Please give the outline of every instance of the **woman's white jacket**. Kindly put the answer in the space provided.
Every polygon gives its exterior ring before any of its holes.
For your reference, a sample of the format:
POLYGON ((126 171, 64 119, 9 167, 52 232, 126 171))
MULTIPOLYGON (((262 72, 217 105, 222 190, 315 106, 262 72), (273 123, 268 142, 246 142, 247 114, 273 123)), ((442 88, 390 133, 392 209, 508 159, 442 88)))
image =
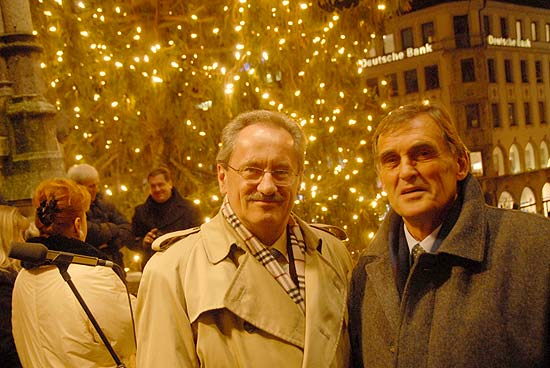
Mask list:
MULTIPOLYGON (((56 266, 43 266, 37 268, 21 271, 16 280, 13 293, 13 312, 12 317, 14 339, 23 367, 61 367, 65 368, 108 367, 116 367, 115 362, 67 283, 63 279, 56 266)), ((136 350, 133 334, 133 326, 128 298, 124 284, 111 268, 103 267, 92 267, 73 264, 68 267, 69 275, 120 359, 129 367, 133 365, 136 350)), ((132 295, 132 304, 136 301, 132 295)))

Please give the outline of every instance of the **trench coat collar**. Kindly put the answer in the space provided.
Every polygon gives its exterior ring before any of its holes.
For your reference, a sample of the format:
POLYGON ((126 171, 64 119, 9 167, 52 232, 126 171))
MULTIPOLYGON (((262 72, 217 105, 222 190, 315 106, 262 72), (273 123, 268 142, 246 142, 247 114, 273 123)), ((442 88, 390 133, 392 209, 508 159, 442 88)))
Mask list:
MULTIPOLYGON (((220 262, 228 256, 232 246, 236 245, 243 250, 247 249, 245 244, 235 231, 231 225, 226 222, 222 214, 219 212, 210 222, 203 225, 205 237, 205 249, 210 262, 216 264, 220 262)), ((304 233, 304 239, 306 243, 306 249, 308 253, 312 252, 318 247, 320 239, 310 228, 305 222, 295 216, 295 218, 304 233)))
MULTIPOLYGON (((445 229, 445 223, 438 237, 444 236, 438 249, 436 254, 445 254, 467 260, 471 264, 478 264, 483 262, 486 249, 485 241, 486 231, 485 226, 478 226, 478 223, 486 223, 483 196, 480 186, 475 178, 470 174, 459 184, 459 199, 462 204, 456 221, 451 229, 445 229)), ((402 230, 402 219, 392 208, 387 215, 371 244, 367 247, 361 256, 369 258, 365 265, 365 270, 368 280, 374 288, 379 300, 387 314, 388 320, 394 329, 398 328, 400 296, 395 285, 395 274, 392 268, 396 261, 391 250, 394 245, 399 239, 399 234, 402 230)), ((467 265, 468 262, 462 264, 467 265)))
POLYGON ((322 243, 321 238, 307 225, 302 220, 297 219, 303 232, 306 245, 306 263, 305 268, 306 290, 306 310, 305 317, 299 308, 265 269, 249 252, 244 251, 245 246, 229 224, 224 219, 220 213, 207 224, 202 227, 204 239, 203 244, 211 269, 204 272, 220 272, 209 279, 218 281, 212 290, 218 290, 218 306, 228 309, 248 323, 304 350, 303 367, 324 366, 333 360, 342 331, 346 307, 347 294, 346 281, 331 264, 317 249, 322 243), (232 270, 226 267, 215 267, 228 258, 237 258, 237 270, 232 270))

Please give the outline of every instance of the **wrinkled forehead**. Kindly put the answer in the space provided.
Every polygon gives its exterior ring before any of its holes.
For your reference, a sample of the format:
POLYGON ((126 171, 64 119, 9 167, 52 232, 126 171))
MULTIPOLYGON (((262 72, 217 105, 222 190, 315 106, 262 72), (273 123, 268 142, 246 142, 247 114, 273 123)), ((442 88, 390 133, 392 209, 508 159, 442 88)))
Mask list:
POLYGON ((425 113, 418 113, 398 117, 393 119, 389 119, 381 122, 383 125, 378 127, 375 133, 373 145, 373 149, 376 154, 378 152, 380 139, 390 136, 399 136, 405 138, 414 130, 417 135, 419 130, 420 131, 427 135, 437 136, 448 144, 446 136, 441 126, 429 115, 425 113))

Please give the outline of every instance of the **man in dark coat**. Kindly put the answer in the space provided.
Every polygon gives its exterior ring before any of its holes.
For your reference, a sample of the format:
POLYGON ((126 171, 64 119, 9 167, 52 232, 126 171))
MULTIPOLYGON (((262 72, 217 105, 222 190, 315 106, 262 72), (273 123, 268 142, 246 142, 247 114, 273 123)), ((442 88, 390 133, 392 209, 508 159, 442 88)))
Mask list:
POLYGON ((131 226, 128 220, 118 211, 114 205, 106 200, 99 191, 99 175, 97 171, 93 166, 87 164, 73 165, 68 171, 68 177, 81 185, 85 186, 90 194, 92 200, 89 211, 86 213, 87 217, 88 230, 86 239, 86 243, 91 244, 108 256, 108 258, 119 265, 124 269, 123 255, 119 250, 124 246, 132 246, 133 238, 131 231, 131 226))
POLYGON ((154 239, 166 233, 190 228, 198 226, 202 223, 202 216, 200 210, 190 201, 182 197, 174 187, 172 181, 171 173, 167 167, 161 167, 149 173, 147 178, 150 189, 150 194, 144 203, 136 207, 134 215, 132 219, 132 232, 135 238, 134 249, 139 249, 143 254, 142 266, 143 268, 153 253, 151 246, 154 239))
POLYGON ((550 363, 550 246, 550 221, 544 217, 515 210, 499 209, 486 205, 480 185, 469 172, 469 154, 447 112, 442 106, 413 104, 395 110, 382 120, 374 134, 373 148, 377 171, 392 208, 386 217, 372 242, 362 254, 353 272, 349 307, 353 366, 378 368, 399 367, 407 368, 476 367, 523 368, 548 367, 550 363))

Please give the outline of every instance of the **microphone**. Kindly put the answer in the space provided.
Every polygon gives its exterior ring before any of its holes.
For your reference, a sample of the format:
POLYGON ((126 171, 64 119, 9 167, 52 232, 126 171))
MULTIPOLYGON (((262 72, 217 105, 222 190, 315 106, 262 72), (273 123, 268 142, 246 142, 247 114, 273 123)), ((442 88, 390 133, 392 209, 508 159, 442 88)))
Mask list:
POLYGON ((45 245, 39 243, 19 242, 12 242, 12 246, 8 256, 22 261, 37 265, 50 264, 71 264, 69 263, 91 266, 99 266, 114 267, 114 263, 111 261, 105 260, 95 257, 87 256, 66 252, 49 250, 45 245))

